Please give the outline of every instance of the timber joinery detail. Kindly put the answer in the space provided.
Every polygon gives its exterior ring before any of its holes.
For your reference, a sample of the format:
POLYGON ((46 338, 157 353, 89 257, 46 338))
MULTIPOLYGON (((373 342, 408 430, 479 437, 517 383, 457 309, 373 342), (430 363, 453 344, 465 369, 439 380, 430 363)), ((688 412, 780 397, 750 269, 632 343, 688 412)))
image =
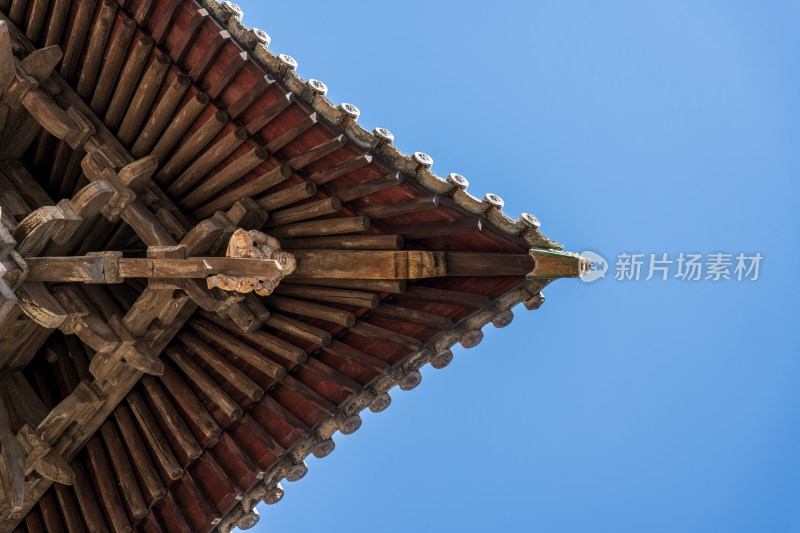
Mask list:
POLYGON ((360 112, 353 104, 331 105, 322 81, 300 82, 294 58, 270 54, 265 32, 242 29, 240 10, 231 3, 198 5, 189 0, 0 0, 0 523, 0 530, 209 531, 253 527, 255 502, 277 503, 284 493, 280 481, 297 481, 305 475, 307 454, 323 457, 334 451, 333 433, 351 434, 361 427, 360 410, 384 411, 391 403, 390 388, 409 390, 420 384, 422 364, 443 368, 453 359, 452 345, 478 345, 486 322, 503 328, 514 318, 510 308, 520 302, 533 309, 542 304, 541 288, 555 278, 581 275, 587 266, 580 256, 543 249, 557 246, 538 232, 538 220, 528 214, 515 223, 502 213, 503 200, 492 194, 479 201, 466 192, 467 180, 454 173, 444 181, 431 173, 432 158, 423 153, 402 156, 387 129, 364 132, 357 122, 360 112))

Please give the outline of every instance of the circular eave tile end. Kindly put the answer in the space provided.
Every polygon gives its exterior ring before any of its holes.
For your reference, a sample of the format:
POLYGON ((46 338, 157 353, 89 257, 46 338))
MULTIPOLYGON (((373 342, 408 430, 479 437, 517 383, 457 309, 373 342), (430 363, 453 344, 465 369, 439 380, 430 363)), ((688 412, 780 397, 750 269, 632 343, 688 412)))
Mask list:
POLYGON ((454 185, 460 189, 466 190, 469 184, 468 180, 462 175, 455 173, 451 173, 447 176, 446 181, 454 185))
POLYGON ((527 213, 523 213, 519 216, 518 220, 524 224, 531 227, 536 228, 540 228, 540 221, 533 215, 527 213))
POLYGON ((380 139, 386 142, 391 143, 393 142, 395 138, 393 134, 389 130, 385 128, 378 127, 373 130, 373 134, 380 139))
POLYGON ((298 64, 296 60, 293 57, 286 54, 279 54, 278 57, 279 61, 290 70, 294 70, 297 68, 298 64))
POLYGON ((328 91, 328 88, 325 83, 321 82, 320 80, 314 79, 308 79, 307 84, 314 92, 322 95, 326 95, 328 91))
POLYGON ((412 157, 419 164, 427 168, 431 167, 433 163, 432 157, 427 154, 420 152, 415 152, 412 157))
POLYGON ((504 201, 496 194, 489 193, 484 196, 483 201, 488 204, 498 209, 502 209, 504 205, 504 201))
POLYGON ((265 31, 258 28, 253 28, 252 31, 257 40, 264 46, 267 47, 271 44, 271 38, 265 31))
POLYGON ((343 103, 339 105, 339 109, 356 120, 360 115, 360 111, 355 105, 348 103, 343 103))
POLYGON ((240 6, 232 2, 226 0, 226 1, 221 2, 223 9, 231 14, 235 18, 240 21, 242 20, 244 13, 240 6))

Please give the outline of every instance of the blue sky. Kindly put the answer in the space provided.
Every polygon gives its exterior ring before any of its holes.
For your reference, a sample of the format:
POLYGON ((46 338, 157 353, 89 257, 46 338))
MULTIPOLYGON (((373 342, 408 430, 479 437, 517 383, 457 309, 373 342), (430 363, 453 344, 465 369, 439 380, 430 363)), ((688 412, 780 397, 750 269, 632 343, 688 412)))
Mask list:
POLYGON ((454 362, 444 370, 423 369, 423 383, 412 392, 393 391, 392 407, 380 414, 363 413, 364 426, 352 436, 336 435, 337 449, 324 460, 309 459, 310 473, 298 483, 283 482, 287 495, 277 506, 260 506, 262 531, 404 531, 679 532, 800 532, 800 357, 797 317, 798 283, 790 278, 790 268, 798 264, 799 92, 800 2, 685 1, 379 2, 241 2, 247 25, 263 28, 272 36, 271 50, 296 57, 299 75, 326 82, 331 100, 358 105, 363 126, 390 128, 400 149, 430 153, 439 176, 455 171, 468 177, 472 194, 496 193, 504 199, 506 213, 532 212, 542 221, 542 231, 574 252, 592 248, 611 261, 610 275, 592 284, 562 279, 544 290, 548 301, 535 313, 516 308, 516 320, 504 331, 486 327, 484 343, 471 350, 457 349, 454 362), (614 263, 619 252, 762 253, 759 281, 614 281, 614 263))

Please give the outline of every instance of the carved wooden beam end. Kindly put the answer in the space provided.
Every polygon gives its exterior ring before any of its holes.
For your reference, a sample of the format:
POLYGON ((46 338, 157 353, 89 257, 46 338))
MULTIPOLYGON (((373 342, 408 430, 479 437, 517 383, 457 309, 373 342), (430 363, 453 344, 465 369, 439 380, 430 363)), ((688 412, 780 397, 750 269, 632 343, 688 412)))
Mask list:
POLYGON ((529 253, 534 260, 534 268, 527 276, 528 279, 554 279, 568 277, 580 277, 590 272, 591 264, 589 259, 578 254, 570 252, 532 248, 529 253))

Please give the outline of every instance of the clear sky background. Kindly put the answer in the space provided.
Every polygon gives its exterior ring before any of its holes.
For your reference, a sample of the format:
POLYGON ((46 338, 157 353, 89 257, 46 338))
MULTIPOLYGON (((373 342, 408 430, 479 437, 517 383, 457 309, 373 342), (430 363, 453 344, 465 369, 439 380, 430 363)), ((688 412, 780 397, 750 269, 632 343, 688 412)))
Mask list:
POLYGON ((308 459, 310 473, 298 483, 283 482, 287 495, 277 506, 258 506, 263 518, 257 530, 279 532, 521 531, 554 532, 800 532, 800 334, 797 326, 800 141, 799 1, 636 1, 325 1, 285 2, 240 0, 245 24, 262 28, 272 36, 271 50, 296 57, 300 76, 325 81, 332 101, 359 106, 363 126, 390 128, 401 151, 430 153, 440 177, 456 171, 467 177, 474 196, 492 192, 503 197, 507 214, 534 213, 542 222, 542 232, 574 251, 593 249, 611 261, 610 276, 591 284, 561 279, 544 290, 547 300, 538 312, 516 307, 514 323, 502 331, 487 325, 484 342, 472 350, 455 349, 455 361, 443 371, 424 367, 422 384, 410 393, 394 389, 392 407, 377 415, 365 410, 363 427, 352 436, 335 435, 337 449, 324 460, 308 459), (759 281, 614 281, 613 266, 618 252, 666 253, 762 253, 759 281))

